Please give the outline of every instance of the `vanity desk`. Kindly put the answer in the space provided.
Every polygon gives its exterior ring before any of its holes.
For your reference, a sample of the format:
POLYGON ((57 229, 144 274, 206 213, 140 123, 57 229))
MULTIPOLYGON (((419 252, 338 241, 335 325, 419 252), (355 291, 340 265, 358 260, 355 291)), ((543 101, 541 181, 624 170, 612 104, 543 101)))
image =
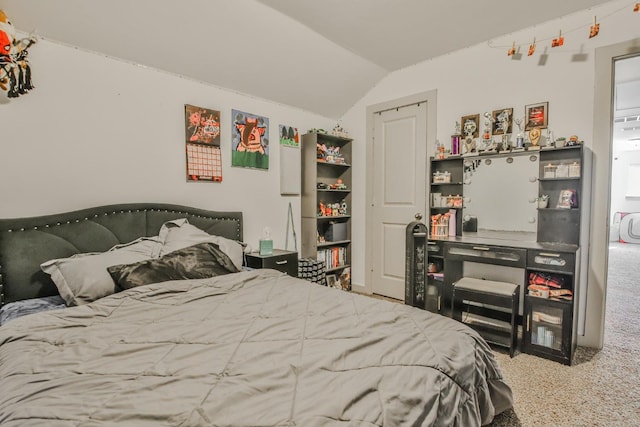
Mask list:
POLYGON ((469 301, 462 307, 453 304, 454 284, 463 278, 483 279, 519 285, 519 300, 516 321, 521 328, 521 351, 570 365, 577 345, 581 262, 584 258, 580 244, 588 227, 580 227, 586 218, 580 208, 589 204, 589 192, 582 176, 589 176, 590 159, 584 146, 577 146, 485 156, 455 157, 431 160, 432 183, 427 245, 428 271, 423 308, 470 323, 475 323, 474 329, 489 331, 490 341, 500 344, 500 336, 506 329, 493 319, 483 319, 482 313, 497 308, 469 301), (451 225, 443 232, 442 219, 451 219, 451 225))
MULTIPOLYGON (((506 271, 512 282, 520 287, 518 322, 522 327, 521 348, 523 352, 540 356, 566 364, 570 363, 577 344, 577 320, 576 285, 579 281, 579 249, 578 245, 550 244, 527 241, 517 241, 466 236, 429 239, 428 246, 440 248, 443 262, 443 272, 440 297, 441 301, 439 313, 446 316, 463 318, 470 322, 482 322, 483 307, 467 306, 465 316, 458 313, 454 316, 452 309, 453 286, 459 280, 470 275, 480 279, 493 280, 504 280, 501 272, 506 271), (541 283, 541 288, 547 287, 565 294, 565 298, 532 295, 528 291, 530 276, 541 283), (488 273, 467 273, 479 264, 483 265, 488 273), (553 288, 542 283, 559 285, 553 288), (567 299, 570 291, 572 298, 567 299)), ((498 323, 492 332, 488 326, 486 336, 491 341, 508 346, 508 329, 498 323)), ((507 322, 507 313, 502 322, 507 322)))

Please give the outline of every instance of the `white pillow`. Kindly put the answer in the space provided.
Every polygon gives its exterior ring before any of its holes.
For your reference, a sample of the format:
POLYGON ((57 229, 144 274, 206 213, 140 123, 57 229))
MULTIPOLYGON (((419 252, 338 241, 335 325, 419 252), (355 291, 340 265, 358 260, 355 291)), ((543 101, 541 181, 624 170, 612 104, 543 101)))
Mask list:
POLYGON ((50 275, 60 294, 68 306, 87 304, 100 298, 113 294, 119 290, 108 272, 107 267, 120 264, 128 264, 152 258, 154 252, 157 252, 160 245, 159 238, 142 238, 126 244, 115 246, 108 251, 100 253, 89 253, 77 254, 71 257, 50 260, 41 264, 41 269, 50 275))
POLYGON ((162 245, 159 256, 162 256, 173 251, 197 244, 201 243, 210 242, 216 243, 219 247, 231 260, 238 270, 242 270, 243 258, 243 246, 237 241, 214 235, 209 234, 193 225, 189 224, 187 219, 181 219, 177 220, 169 221, 162 226, 159 235, 162 245))

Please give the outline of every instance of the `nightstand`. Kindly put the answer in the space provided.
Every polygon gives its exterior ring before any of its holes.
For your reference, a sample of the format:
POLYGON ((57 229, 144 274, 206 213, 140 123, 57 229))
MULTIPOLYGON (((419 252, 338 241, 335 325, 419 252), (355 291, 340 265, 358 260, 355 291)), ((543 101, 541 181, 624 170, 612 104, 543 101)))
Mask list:
POLYGON ((268 268, 277 270, 285 273, 293 277, 298 277, 298 253, 294 251, 289 251, 278 249, 273 249, 273 253, 269 255, 261 255, 257 252, 250 253, 246 254, 246 263, 247 267, 257 269, 268 268))

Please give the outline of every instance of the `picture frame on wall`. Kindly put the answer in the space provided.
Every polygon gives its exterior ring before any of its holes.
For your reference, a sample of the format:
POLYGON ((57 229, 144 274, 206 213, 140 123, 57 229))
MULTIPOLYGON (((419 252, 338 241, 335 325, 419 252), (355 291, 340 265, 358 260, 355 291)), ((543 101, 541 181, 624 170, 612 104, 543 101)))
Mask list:
POLYGON ((492 123, 492 135, 501 135, 508 134, 512 133, 513 117, 513 108, 503 108, 505 109, 495 110, 492 113, 493 122, 492 123))
POLYGON ((525 130, 528 131, 534 128, 545 129, 548 127, 548 114, 549 102, 541 102, 543 103, 531 104, 525 106, 525 130))
POLYGON ((465 136, 469 135, 473 138, 478 138, 479 134, 480 123, 479 114, 471 115, 462 116, 461 121, 462 132, 465 136))

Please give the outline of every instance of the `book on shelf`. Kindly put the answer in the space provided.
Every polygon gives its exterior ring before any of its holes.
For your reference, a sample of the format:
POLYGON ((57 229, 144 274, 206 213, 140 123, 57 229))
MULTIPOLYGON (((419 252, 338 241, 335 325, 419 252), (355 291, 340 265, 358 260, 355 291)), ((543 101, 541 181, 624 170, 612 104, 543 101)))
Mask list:
POLYGON ((347 251, 345 247, 331 247, 333 248, 321 249, 317 250, 317 260, 323 262, 326 270, 334 269, 347 264, 347 251))

